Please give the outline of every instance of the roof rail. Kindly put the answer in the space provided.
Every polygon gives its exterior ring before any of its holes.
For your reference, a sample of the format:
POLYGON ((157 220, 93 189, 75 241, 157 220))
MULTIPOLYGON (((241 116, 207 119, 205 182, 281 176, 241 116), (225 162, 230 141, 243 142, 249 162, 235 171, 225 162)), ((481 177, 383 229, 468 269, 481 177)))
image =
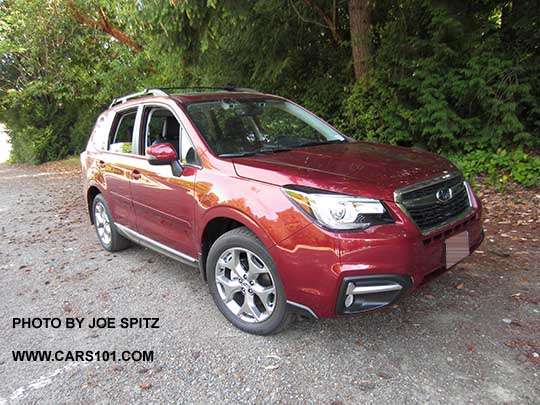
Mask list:
POLYGON ((231 91, 240 92, 245 92, 262 93, 258 90, 249 88, 231 88, 230 92, 231 91))
POLYGON ((109 107, 110 108, 114 106, 125 102, 131 99, 142 97, 150 95, 172 97, 167 91, 172 90, 188 89, 201 90, 215 90, 231 92, 250 92, 261 93, 258 91, 253 89, 247 88, 228 87, 210 86, 178 86, 176 87, 148 88, 143 90, 143 91, 127 95, 117 98, 113 99, 109 107))
POLYGON ((110 108, 114 106, 115 105, 123 103, 131 99, 145 96, 149 95, 160 96, 170 96, 169 94, 162 89, 157 88, 153 88, 151 89, 144 89, 143 91, 127 95, 117 98, 113 99, 109 107, 110 108))
POLYGON ((259 91, 254 89, 229 86, 177 86, 173 87, 164 87, 159 89, 164 90, 178 90, 182 89, 203 90, 218 90, 232 92, 254 92, 259 93, 259 91))

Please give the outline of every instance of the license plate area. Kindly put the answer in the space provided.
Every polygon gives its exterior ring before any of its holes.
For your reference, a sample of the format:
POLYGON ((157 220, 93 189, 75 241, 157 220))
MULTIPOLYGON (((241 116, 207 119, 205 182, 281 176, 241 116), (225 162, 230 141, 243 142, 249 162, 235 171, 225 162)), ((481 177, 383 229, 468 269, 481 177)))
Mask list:
POLYGON ((469 238, 469 233, 466 231, 446 239, 445 244, 446 266, 447 269, 451 267, 465 258, 470 255, 469 238))

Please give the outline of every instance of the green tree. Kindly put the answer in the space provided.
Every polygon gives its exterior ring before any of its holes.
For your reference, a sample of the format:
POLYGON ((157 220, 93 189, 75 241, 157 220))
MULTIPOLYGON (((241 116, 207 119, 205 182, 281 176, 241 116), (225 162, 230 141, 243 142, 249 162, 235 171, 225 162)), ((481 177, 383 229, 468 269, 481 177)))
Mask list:
POLYGON ((38 1, 34 0, 13 0, 1 3, 0 50, 1 57, 0 84, 3 91, 0 101, 0 118, 7 124, 13 145, 12 159, 21 162, 40 162, 57 159, 81 150, 97 109, 103 105, 100 89, 104 79, 103 72, 114 69, 114 62, 110 61, 111 54, 121 55, 125 49, 120 49, 105 36, 96 36, 94 31, 83 27, 71 18, 64 2, 57 0, 38 1))
POLYGON ((467 170, 487 171, 488 163, 500 171, 513 162, 520 167, 513 178, 532 185, 537 177, 523 176, 529 167, 540 144, 540 0, 484 0, 473 2, 462 0, 219 0, 89 0, 7 0, 0 3, 0 119, 7 124, 13 141, 13 160, 37 162, 55 159, 81 151, 95 118, 114 96, 153 86, 228 85, 250 87, 290 97, 318 113, 345 132, 358 138, 419 147, 454 156, 466 163, 467 170))

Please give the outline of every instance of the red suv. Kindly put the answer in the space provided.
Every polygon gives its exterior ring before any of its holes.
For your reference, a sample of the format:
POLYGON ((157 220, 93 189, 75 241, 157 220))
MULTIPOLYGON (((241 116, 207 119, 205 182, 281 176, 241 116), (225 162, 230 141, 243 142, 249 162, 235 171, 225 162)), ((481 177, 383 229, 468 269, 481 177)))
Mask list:
POLYGON ((351 140, 307 110, 286 99, 246 89, 224 88, 171 95, 163 89, 151 89, 117 99, 98 118, 86 150, 81 156, 90 219, 104 248, 110 252, 126 248, 132 241, 200 269, 218 308, 231 323, 248 333, 267 334, 280 330, 295 312, 315 318, 351 316, 384 307, 442 273, 469 254, 482 242, 481 204, 457 168, 446 159, 420 150, 351 140))

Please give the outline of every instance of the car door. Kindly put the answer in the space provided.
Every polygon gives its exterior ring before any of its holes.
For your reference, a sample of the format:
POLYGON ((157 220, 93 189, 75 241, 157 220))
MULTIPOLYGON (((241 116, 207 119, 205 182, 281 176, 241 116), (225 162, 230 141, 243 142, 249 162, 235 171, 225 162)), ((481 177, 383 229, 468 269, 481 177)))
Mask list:
POLYGON ((197 251, 194 236, 194 186, 197 173, 199 169, 192 144, 184 128, 171 108, 163 105, 149 105, 144 107, 141 115, 140 134, 139 142, 141 158, 136 169, 137 178, 132 178, 131 185, 131 191, 137 223, 137 231, 144 236, 192 257, 196 257, 197 251), (150 165, 145 154, 147 145, 160 142, 171 143, 176 150, 183 167, 183 172, 181 176, 174 176, 170 166, 156 166, 150 165))
POLYGON ((116 111, 108 138, 107 146, 106 150, 101 153, 97 163, 103 175, 103 181, 105 189, 105 196, 115 222, 122 225, 132 228, 136 226, 135 216, 131 196, 130 181, 136 162, 142 158, 136 153, 137 147, 135 133, 140 119, 138 115, 138 106, 127 108, 116 111))

